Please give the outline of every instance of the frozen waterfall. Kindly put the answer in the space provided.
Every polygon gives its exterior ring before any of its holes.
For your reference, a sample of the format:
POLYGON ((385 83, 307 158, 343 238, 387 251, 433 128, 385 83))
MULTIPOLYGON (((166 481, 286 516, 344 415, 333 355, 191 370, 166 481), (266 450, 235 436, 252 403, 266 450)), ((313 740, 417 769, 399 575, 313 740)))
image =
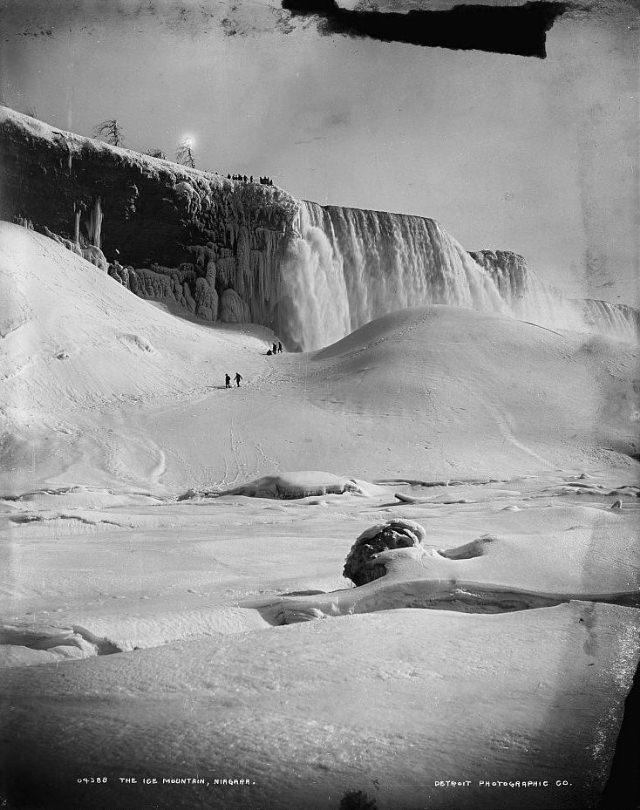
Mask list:
POLYGON ((434 221, 418 217, 356 209, 326 206, 306 202, 301 204, 295 224, 296 236, 292 241, 282 266, 282 291, 291 344, 303 350, 315 349, 337 340, 373 319, 396 310, 430 304, 446 304, 508 314, 508 309, 492 279, 451 236, 434 221))
POLYGON ((638 313, 630 308, 599 302, 570 300, 543 282, 527 268, 522 256, 504 251, 469 253, 433 220, 420 217, 301 202, 294 223, 294 232, 281 265, 280 322, 286 325, 287 341, 291 349, 313 350, 334 342, 373 319, 400 309, 436 304, 444 304, 503 314, 550 328, 600 332, 625 340, 636 340, 639 326, 638 313))

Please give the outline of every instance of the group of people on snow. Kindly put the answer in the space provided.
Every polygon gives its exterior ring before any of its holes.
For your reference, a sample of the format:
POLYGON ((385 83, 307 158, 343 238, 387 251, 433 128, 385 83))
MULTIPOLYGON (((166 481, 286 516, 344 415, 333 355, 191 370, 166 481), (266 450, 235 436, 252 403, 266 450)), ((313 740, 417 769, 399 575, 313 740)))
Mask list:
MULTIPOLYGON (((234 174, 228 174, 227 179, 235 181, 249 183, 253 183, 254 179, 252 175, 248 177, 246 175, 234 174)), ((259 183, 263 185, 273 186, 273 180, 270 178, 262 175, 259 179, 259 183)))
MULTIPOLYGON (((271 348, 267 349, 267 355, 271 356, 283 352, 282 342, 278 341, 277 343, 273 343, 271 348)), ((240 383, 243 378, 240 373, 236 372, 234 377, 237 387, 240 387, 240 383)), ((225 388, 231 388, 231 377, 227 372, 225 375, 225 388)))
MULTIPOLYGON (((227 374, 229 373, 225 374, 225 386, 226 388, 230 388, 231 378, 229 374, 227 374)), ((236 372, 235 376, 234 380, 235 379, 237 387, 240 387, 240 381, 243 379, 241 375, 237 372, 236 372)))

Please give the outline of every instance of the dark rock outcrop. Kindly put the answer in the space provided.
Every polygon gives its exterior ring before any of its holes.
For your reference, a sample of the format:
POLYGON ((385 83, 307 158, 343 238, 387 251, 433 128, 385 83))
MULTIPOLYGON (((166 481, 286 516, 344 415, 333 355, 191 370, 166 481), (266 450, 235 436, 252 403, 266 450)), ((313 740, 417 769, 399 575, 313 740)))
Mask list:
POLYGON ((106 261, 86 245, 99 249, 112 265, 110 275, 140 296, 174 300, 209 321, 219 318, 219 302, 227 289, 236 292, 225 312, 278 329, 279 264, 289 238, 298 204, 290 195, 275 186, 235 181, 66 132, 0 106, 0 218, 12 221, 28 218, 36 230, 59 236, 75 252, 74 244, 86 248, 90 260, 106 269, 106 261), (186 262, 193 270, 184 272, 186 262))

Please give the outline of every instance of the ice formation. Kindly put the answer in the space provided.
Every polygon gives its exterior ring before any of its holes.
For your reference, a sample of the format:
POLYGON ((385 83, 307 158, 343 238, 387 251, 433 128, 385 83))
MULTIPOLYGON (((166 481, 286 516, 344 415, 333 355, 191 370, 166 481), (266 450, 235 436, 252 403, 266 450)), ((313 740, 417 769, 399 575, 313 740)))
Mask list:
POLYGON ((543 282, 527 265, 524 257, 509 251, 493 251, 483 250, 470 254, 490 275, 514 317, 551 328, 598 332, 624 341, 635 342, 640 335, 640 315, 637 310, 625 305, 590 299, 571 299, 563 295, 560 290, 543 282))
POLYGON ((508 309, 492 280, 454 239, 432 219, 356 209, 325 206, 304 202, 300 206, 295 224, 297 236, 293 239, 282 269, 283 297, 288 305, 290 339, 296 346, 305 350, 318 348, 336 340, 377 317, 396 310, 431 304, 445 304, 473 308, 489 312, 506 313, 508 309))
POLYGON ((601 301, 570 300, 553 287, 545 284, 527 265, 523 257, 508 251, 484 251, 469 253, 434 220, 413 216, 330 206, 301 202, 294 225, 295 235, 291 240, 281 271, 282 297, 290 344, 304 350, 316 349, 335 341, 375 318, 400 309, 436 304, 451 305, 507 315, 553 329, 599 332, 626 341, 636 341, 640 332, 640 318, 633 308, 601 301))
POLYGON ((443 304, 510 316, 553 329, 597 332, 628 341, 638 340, 640 316, 634 308, 600 301, 569 300, 535 276, 522 257, 507 251, 468 252, 434 220, 413 216, 300 202, 275 186, 229 179, 74 135, 3 108, 0 112, 0 179, 6 192, 0 202, 1 218, 31 223, 106 270, 108 259, 110 275, 138 296, 173 302, 205 320, 261 324, 274 330, 289 349, 312 350, 331 344, 373 319, 406 308, 443 304))

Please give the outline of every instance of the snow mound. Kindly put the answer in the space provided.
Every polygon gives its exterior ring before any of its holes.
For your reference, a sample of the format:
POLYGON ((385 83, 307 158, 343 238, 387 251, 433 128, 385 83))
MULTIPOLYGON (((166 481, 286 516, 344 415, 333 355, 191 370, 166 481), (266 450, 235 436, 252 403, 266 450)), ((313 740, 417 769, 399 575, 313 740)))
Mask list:
POLYGON ((466 458, 466 466, 452 464, 453 475, 501 471, 498 456, 518 458, 520 465, 534 462, 536 471, 559 467, 571 452, 597 446, 634 456, 637 452, 637 395, 633 389, 633 375, 640 357, 637 347, 603 339, 594 344, 585 336, 557 333, 505 317, 445 305, 398 311, 373 321, 332 345, 312 354, 306 373, 307 390, 329 408, 364 417, 385 417, 390 426, 385 432, 386 444, 406 456, 417 454, 415 436, 425 436, 417 445, 425 456, 436 447, 447 447, 448 459, 466 458), (397 429, 392 419, 403 420, 397 429), (408 431, 406 420, 414 427, 408 431))
POLYGON ((336 494, 340 495, 348 493, 360 495, 366 495, 367 482, 361 482, 329 473, 317 471, 300 471, 262 477, 232 489, 213 494, 217 496, 238 495, 257 498, 291 500, 330 494, 336 494))

